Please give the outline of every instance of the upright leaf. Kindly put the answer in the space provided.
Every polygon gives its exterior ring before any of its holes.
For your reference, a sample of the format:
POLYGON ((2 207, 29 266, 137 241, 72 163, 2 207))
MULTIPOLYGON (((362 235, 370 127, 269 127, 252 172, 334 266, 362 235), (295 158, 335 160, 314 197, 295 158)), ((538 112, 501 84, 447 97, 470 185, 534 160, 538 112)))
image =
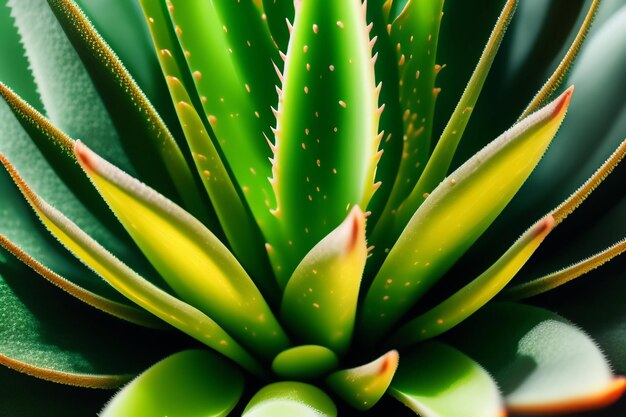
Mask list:
POLYGON ((323 239, 309 252, 298 266, 286 286, 281 307, 282 318, 303 341, 322 345, 340 353, 346 352, 351 342, 356 313, 359 290, 367 255, 367 247, 365 239, 365 218, 359 207, 355 206, 344 222, 323 239))
POLYGON ((271 176, 271 165, 267 162, 272 153, 263 135, 271 136, 270 127, 273 119, 271 108, 277 101, 275 90, 278 79, 272 65, 272 59, 279 59, 268 30, 252 0, 230 1, 172 0, 168 9, 177 35, 208 121, 217 139, 216 146, 222 151, 238 185, 244 193, 257 222, 265 224, 272 220, 268 209, 274 205, 274 197, 267 178, 271 176))
POLYGON ((365 9, 359 0, 336 1, 326 0, 322 5, 318 2, 302 2, 297 9, 293 32, 287 53, 275 133, 272 183, 276 197, 273 213, 280 224, 282 233, 278 236, 266 236, 271 247, 270 255, 280 284, 284 287, 288 278, 305 254, 344 219, 351 207, 357 204, 366 207, 375 189, 374 180, 380 137, 378 133, 379 108, 369 32, 365 17, 365 9))
POLYGON ((366 296, 360 325, 365 338, 371 341, 379 338, 412 307, 417 300, 443 275, 489 226, 513 197, 539 161, 563 120, 572 92, 571 88, 552 103, 514 126, 465 163, 436 188, 414 215, 385 260, 366 296))

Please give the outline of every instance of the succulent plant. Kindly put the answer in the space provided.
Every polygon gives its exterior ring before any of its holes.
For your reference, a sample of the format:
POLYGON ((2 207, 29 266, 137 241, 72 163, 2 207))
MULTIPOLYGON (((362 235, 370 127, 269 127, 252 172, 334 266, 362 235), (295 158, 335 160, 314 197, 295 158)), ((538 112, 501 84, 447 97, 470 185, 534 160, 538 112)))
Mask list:
POLYGON ((551 292, 603 264, 626 250, 624 169, 616 168, 626 151, 625 130, 626 6, 619 0, 523 2, 514 20, 517 0, 488 2, 478 11, 474 3, 433 0, 139 0, 8 0, 0 10, 0 163, 0 365, 0 416, 104 416, 250 416, 421 415, 431 417, 484 417, 517 414, 575 413, 611 405, 626 389, 624 349, 624 264, 621 259, 551 292), (613 171, 606 183, 573 213, 613 171))

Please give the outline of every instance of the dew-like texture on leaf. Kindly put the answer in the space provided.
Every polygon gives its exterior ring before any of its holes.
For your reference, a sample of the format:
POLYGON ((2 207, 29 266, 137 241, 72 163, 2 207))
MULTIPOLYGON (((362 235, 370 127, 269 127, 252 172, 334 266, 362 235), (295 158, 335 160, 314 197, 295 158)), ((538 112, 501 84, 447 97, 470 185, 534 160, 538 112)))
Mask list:
POLYGON ((160 339, 157 333, 134 326, 106 316, 74 300, 57 288, 44 281, 28 268, 17 262, 0 263, 0 363, 25 373, 53 381, 74 385, 100 387, 115 387, 127 381, 135 374, 162 356, 168 349, 164 339, 160 339))
POLYGON ((538 413, 573 412, 602 407, 616 400, 626 387, 626 380, 622 377, 615 377, 600 349, 588 335, 566 320, 547 310, 515 303, 498 303, 486 307, 465 323, 453 339, 453 344, 483 365, 494 377, 501 387, 507 406, 512 410, 524 413, 538 413))
POLYGON ((337 417, 337 409, 330 397, 317 387, 303 383, 297 382, 278 382, 266 386, 256 393, 250 401, 243 412, 242 417, 290 417, 294 416, 307 417, 337 417))
POLYGON ((484 369, 470 358, 452 347, 439 342, 428 342, 403 354, 399 368, 390 388, 390 394, 422 417, 500 417, 505 415, 503 402, 496 383, 484 369))
POLYGON ((243 376, 238 369, 215 354, 199 350, 189 350, 174 354, 151 367, 116 394, 99 416, 104 417, 155 417, 160 416, 183 417, 226 417, 236 405, 243 392, 244 386, 243 376))

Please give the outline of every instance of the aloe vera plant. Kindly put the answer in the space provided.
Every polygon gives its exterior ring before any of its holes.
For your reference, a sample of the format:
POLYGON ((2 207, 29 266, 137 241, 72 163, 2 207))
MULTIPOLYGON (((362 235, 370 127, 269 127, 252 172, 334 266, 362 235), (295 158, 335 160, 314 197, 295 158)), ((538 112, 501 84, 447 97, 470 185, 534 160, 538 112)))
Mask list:
MULTIPOLYGON (((620 0, 561 2, 502 0, 483 5, 441 0, 106 0, 8 0, 0 10, 0 301, 0 415, 17 416, 246 416, 420 415, 434 417, 571 414, 611 406, 626 388, 624 284, 623 259, 590 272, 626 250, 624 169, 617 166, 625 154, 626 7, 620 0)), ((615 415, 625 407, 618 402, 607 411, 615 415)))

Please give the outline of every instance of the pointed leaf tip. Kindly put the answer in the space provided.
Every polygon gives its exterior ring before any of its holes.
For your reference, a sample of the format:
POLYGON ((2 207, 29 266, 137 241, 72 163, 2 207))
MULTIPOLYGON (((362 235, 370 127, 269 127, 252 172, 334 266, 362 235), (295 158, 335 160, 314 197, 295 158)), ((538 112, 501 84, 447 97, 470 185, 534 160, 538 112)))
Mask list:
POLYGON ((367 410, 374 406, 386 392, 396 372, 399 362, 399 354, 397 350, 392 350, 377 359, 367 364, 357 367, 338 371, 330 375, 326 380, 327 383, 332 390, 353 407, 359 410, 367 410))
POLYGON ((348 347, 352 336, 361 281, 367 256, 367 247, 365 233, 366 218, 359 206, 355 206, 344 221, 317 244, 311 250, 297 267, 285 288, 281 312, 284 319, 298 336, 308 343, 320 344, 338 352, 344 352, 348 347))

